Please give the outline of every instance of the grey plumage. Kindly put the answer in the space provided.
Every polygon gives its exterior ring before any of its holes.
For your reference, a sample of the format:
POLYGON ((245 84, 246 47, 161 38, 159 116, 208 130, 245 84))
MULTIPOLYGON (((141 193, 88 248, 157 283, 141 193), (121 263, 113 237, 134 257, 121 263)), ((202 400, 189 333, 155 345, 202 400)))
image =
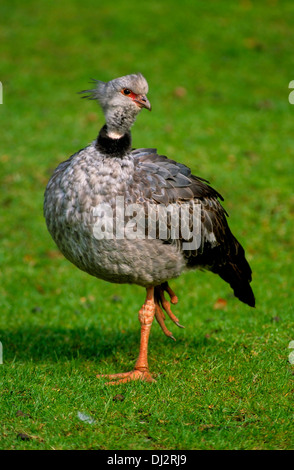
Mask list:
POLYGON ((250 287, 251 277, 251 270, 244 256, 244 250, 232 234, 228 226, 225 211, 220 203, 221 195, 210 186, 207 181, 193 175, 188 167, 158 154, 155 149, 132 149, 130 129, 142 107, 151 108, 146 96, 149 84, 141 74, 134 74, 106 82, 95 81, 96 88, 84 91, 90 99, 97 99, 105 114, 106 124, 92 143, 72 156, 57 167, 48 184, 45 192, 44 213, 48 229, 63 255, 79 268, 98 278, 117 283, 133 283, 144 287, 161 285, 167 281, 178 276, 185 270, 199 267, 209 269, 218 274, 230 284, 238 298, 249 305, 254 306, 254 296, 250 287), (185 203, 197 203, 201 209, 201 242, 197 249, 187 251, 183 250, 183 237, 176 240, 171 239, 171 225, 165 239, 98 239, 92 234, 97 220, 94 209, 101 204, 106 203, 115 210, 116 197, 123 197, 126 205, 132 203, 142 204, 147 218, 148 204, 155 208, 162 204, 166 206, 171 204, 177 207, 185 203), (126 94, 124 90, 131 91, 132 95, 126 94))

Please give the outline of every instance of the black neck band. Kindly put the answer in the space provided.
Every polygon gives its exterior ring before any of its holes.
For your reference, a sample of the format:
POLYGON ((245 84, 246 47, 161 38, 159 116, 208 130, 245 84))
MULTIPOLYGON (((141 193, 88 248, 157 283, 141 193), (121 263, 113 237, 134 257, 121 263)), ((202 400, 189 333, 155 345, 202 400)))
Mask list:
POLYGON ((131 148, 131 135, 129 131, 120 138, 116 139, 110 138, 107 134, 107 125, 105 124, 100 131, 96 143, 96 147, 98 151, 104 154, 108 155, 112 157, 123 157, 131 148))

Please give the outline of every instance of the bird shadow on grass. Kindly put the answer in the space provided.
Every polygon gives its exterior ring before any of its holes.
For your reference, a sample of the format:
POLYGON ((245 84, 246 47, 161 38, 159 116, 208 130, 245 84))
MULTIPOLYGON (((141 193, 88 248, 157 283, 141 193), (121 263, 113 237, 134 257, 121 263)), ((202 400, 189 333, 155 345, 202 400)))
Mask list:
POLYGON ((98 358, 102 359, 114 354, 118 347, 127 350, 131 347, 135 347, 136 338, 134 331, 127 335, 128 339, 126 346, 122 334, 110 331, 106 333, 97 327, 71 329, 51 327, 25 327, 20 329, 14 329, 0 330, 0 340, 2 344, 3 361, 18 361, 49 362, 66 361, 78 357, 86 360, 98 358))
MULTIPOLYGON (((139 351, 140 329, 130 329, 123 332, 113 330, 109 328, 107 331, 96 327, 81 328, 73 329, 50 327, 34 327, 30 326, 16 329, 4 329, 0 330, 0 340, 2 347, 3 359, 3 363, 16 362, 24 362, 31 361, 35 363, 54 362, 68 361, 77 358, 84 360, 89 360, 98 362, 114 356, 118 353, 124 357, 135 359, 139 351)), ((197 349, 203 345, 203 340, 193 337, 188 340, 179 338, 175 344, 168 338, 162 335, 161 331, 155 331, 150 338, 150 352, 154 354, 159 354, 163 349, 170 348, 170 354, 182 347, 188 348, 193 350, 197 349)))

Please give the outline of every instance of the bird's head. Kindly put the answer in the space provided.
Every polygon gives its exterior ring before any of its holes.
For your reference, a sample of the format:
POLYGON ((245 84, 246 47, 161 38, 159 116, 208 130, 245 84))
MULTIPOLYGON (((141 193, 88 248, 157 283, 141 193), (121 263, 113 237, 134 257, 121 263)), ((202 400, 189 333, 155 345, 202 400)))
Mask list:
POLYGON ((114 79, 108 82, 103 82, 95 79, 96 87, 91 90, 86 90, 82 92, 88 95, 84 97, 98 101, 105 115, 107 127, 109 132, 114 138, 122 135, 129 130, 139 112, 144 108, 151 110, 151 105, 146 95, 148 91, 148 83, 141 73, 128 75, 114 79))

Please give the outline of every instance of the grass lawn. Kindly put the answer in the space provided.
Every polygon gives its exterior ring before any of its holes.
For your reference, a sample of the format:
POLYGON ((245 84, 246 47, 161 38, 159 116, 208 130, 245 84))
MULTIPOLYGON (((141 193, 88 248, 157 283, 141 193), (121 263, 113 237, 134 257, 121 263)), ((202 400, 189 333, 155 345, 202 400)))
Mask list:
POLYGON ((294 107, 288 102, 289 82, 294 79, 293 30, 294 1, 201 1, 121 0, 114 2, 66 0, 62 2, 3 0, 0 7, 1 79, 3 86, 3 102, 0 106, 1 141, 0 145, 1 213, 0 238, 0 337, 4 360, 0 367, 0 449, 150 449, 290 450, 294 448, 293 367, 289 361, 289 344, 294 338, 293 295, 293 197, 294 107), (61 256, 47 231, 42 213, 44 189, 53 169, 62 161, 94 139, 103 123, 103 116, 96 103, 80 99, 77 92, 88 87, 90 78, 106 80, 140 70, 149 82, 152 113, 142 112, 133 129, 133 146, 157 147, 159 152, 190 166, 195 174, 206 178, 224 197, 232 231, 244 246, 254 274, 252 285, 257 299, 257 308, 251 309, 234 298, 228 285, 212 273, 189 272, 170 284, 180 298, 174 311, 186 328, 182 330, 168 324, 178 341, 174 342, 164 336, 155 321, 150 337, 149 366, 158 382, 150 384, 136 382, 109 387, 95 374, 126 371, 132 368, 138 352, 139 326, 137 315, 145 296, 144 290, 136 286, 108 284, 82 273, 61 256))

